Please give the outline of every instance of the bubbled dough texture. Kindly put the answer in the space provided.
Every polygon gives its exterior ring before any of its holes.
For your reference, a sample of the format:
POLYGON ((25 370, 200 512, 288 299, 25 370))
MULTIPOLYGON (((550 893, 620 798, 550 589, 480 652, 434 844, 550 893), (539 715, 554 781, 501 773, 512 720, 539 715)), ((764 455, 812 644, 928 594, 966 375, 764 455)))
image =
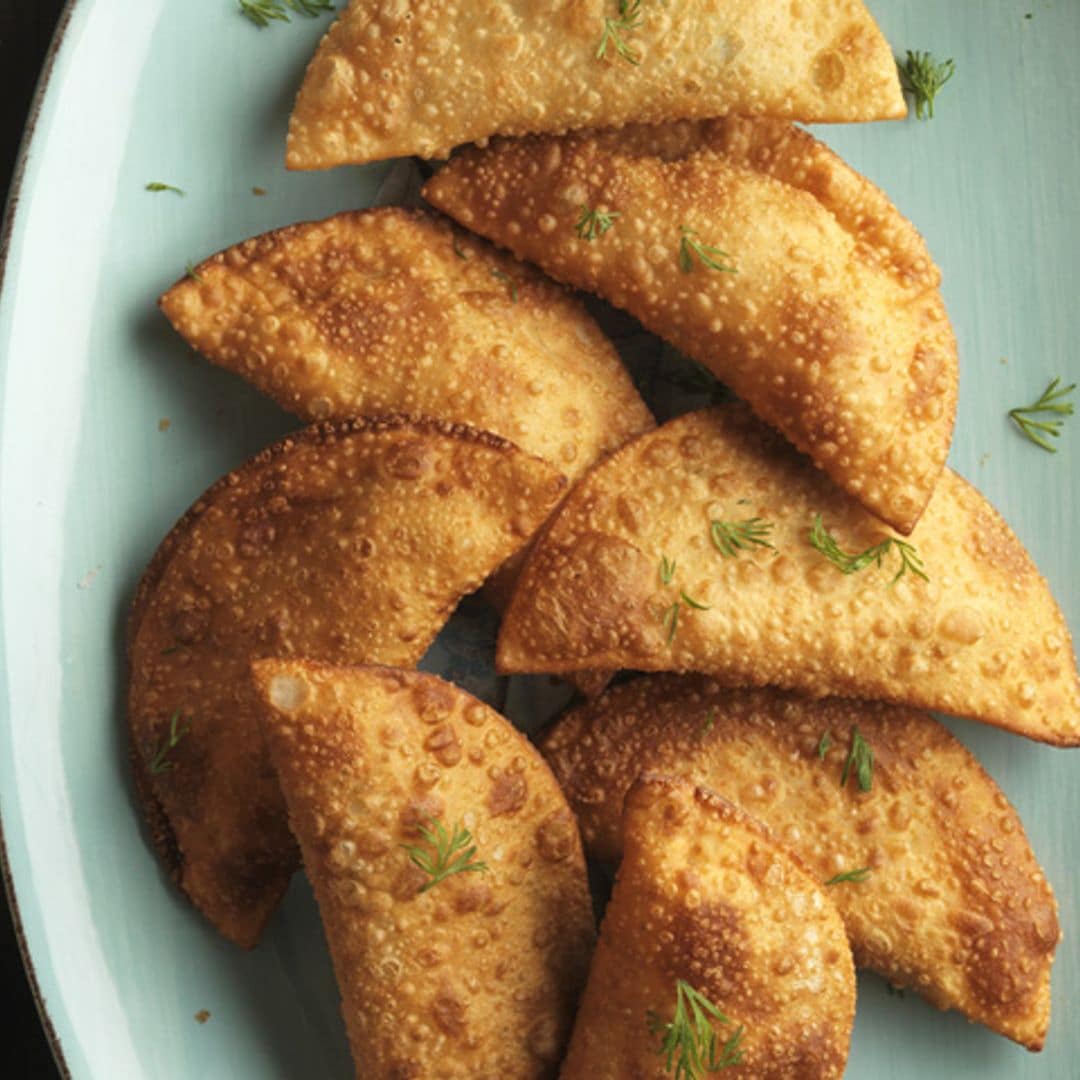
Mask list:
POLYGON ((1050 1018, 1050 969, 1059 936, 1056 902, 1011 804, 966 748, 927 714, 883 705, 834 699, 812 702, 773 690, 729 691, 704 677, 649 676, 611 690, 599 702, 570 711, 548 733, 540 745, 577 814, 589 857, 617 861, 621 853, 621 810, 626 792, 641 771, 684 774, 730 799, 765 824, 821 882, 861 866, 873 869, 866 882, 830 886, 828 893, 844 919, 857 964, 880 972, 895 984, 914 988, 941 1008, 953 1008, 1036 1051, 1043 1046, 1050 1018), (844 789, 838 783, 856 726, 874 753, 872 789, 863 793, 852 776, 844 789), (827 732, 832 743, 823 760, 817 749, 827 732))
POLYGON ((466 1080, 553 1077, 564 1049, 594 940, 593 919, 580 840, 565 798, 538 753, 505 719, 467 694, 432 676, 378 669, 336 669, 303 662, 263 661, 254 667, 264 701, 274 703, 276 683, 291 683, 289 708, 267 709, 263 724, 327 933, 358 1078, 429 1077, 466 1080), (453 874, 425 893, 418 892, 427 879, 398 845, 424 844, 415 827, 437 817, 448 831, 464 823, 488 872, 453 874))
POLYGON ((307 71, 290 124, 286 162, 293 168, 320 168, 405 155, 446 156, 454 146, 496 134, 523 134, 728 114, 767 114, 809 121, 851 121, 903 117, 906 111, 891 50, 863 4, 857 0, 683 0, 674 5, 644 4, 641 28, 623 36, 642 62, 637 67, 610 52, 605 61, 596 58, 606 18, 618 16, 616 0, 354 0, 324 38, 307 71))
POLYGON ((703 672, 730 686, 776 685, 809 693, 877 699, 965 716, 1052 744, 1080 744, 1080 689, 1068 626, 1023 546, 988 502, 956 474, 947 469, 910 540, 924 561, 928 583, 909 574, 890 587, 900 561, 895 549, 877 566, 846 576, 809 544, 808 533, 818 512, 845 551, 862 551, 889 536, 887 530, 738 404, 684 415, 634 442, 597 467, 569 496, 530 557, 500 632, 498 660, 501 670, 557 672, 584 667, 703 672), (755 517, 773 523, 772 550, 760 548, 725 559, 709 540, 710 520, 736 522, 755 517), (669 646, 663 616, 682 589, 710 611, 682 607, 677 634, 669 646), (678 569, 671 586, 663 586, 657 572, 662 555, 675 560, 678 569))
POLYGON ((198 279, 184 278, 161 298, 162 309, 187 341, 214 362, 242 376, 306 421, 407 412, 463 423, 503 436, 575 478, 604 453, 652 426, 652 419, 613 348, 579 303, 541 275, 429 213, 389 208, 340 215, 267 233, 218 254, 197 267, 198 279))
MULTIPOLYGON (((625 854, 603 925, 561 1080, 617 1080, 671 1077, 657 1051, 661 1037, 649 1032, 647 1017, 650 1010, 669 1020, 674 1011, 677 979, 684 979, 711 1000, 736 1025, 743 1025, 743 1063, 723 1071, 725 1076, 772 1080, 839 1078, 843 1074, 855 1009, 855 979, 851 955, 840 917, 818 884, 758 826, 724 799, 682 781, 653 778, 639 781, 628 794, 624 820, 625 854)), ((718 1026, 718 1045, 735 1029, 718 1026)))
POLYGON ((940 276, 917 233, 882 193, 812 137, 782 121, 733 120, 712 124, 514 141, 461 153, 425 187, 426 198, 459 221, 538 265, 558 280, 601 295, 704 365, 876 515, 906 533, 917 522, 939 476, 951 441, 958 385, 957 347, 938 289, 940 276), (722 273, 695 262, 689 274, 679 264, 683 225, 705 244, 721 248, 738 273, 722 273), (583 204, 622 215, 604 236, 591 244, 577 237, 574 227, 583 204))
POLYGON ((547 465, 496 438, 446 424, 401 420, 313 427, 264 452, 206 493, 163 545, 168 555, 152 563, 133 611, 129 710, 136 769, 155 840, 190 897, 223 934, 242 945, 253 945, 296 869, 295 846, 287 830, 280 792, 259 736, 248 666, 253 657, 298 654, 339 662, 417 663, 461 596, 475 589, 544 519, 562 492, 563 482, 547 465), (148 766, 169 733, 169 718, 178 708, 193 729, 168 756, 172 770, 151 777, 148 766))

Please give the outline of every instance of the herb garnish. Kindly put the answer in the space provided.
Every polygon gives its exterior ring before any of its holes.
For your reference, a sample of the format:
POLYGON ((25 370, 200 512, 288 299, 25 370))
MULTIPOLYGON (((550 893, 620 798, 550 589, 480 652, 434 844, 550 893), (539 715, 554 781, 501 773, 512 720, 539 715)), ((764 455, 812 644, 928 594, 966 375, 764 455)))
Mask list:
POLYGON ((860 572, 875 562, 880 567, 886 554, 895 547, 901 559, 900 569, 889 583, 890 588, 909 571, 925 581, 930 581, 924 570, 923 563, 914 546, 904 541, 890 537, 860 553, 846 553, 824 526, 822 516, 819 512, 809 533, 809 543, 845 575, 860 572))
POLYGON ((840 873, 825 882, 825 886, 831 886, 836 884, 848 882, 857 883, 865 882, 870 876, 873 871, 868 867, 864 867, 840 873))
POLYGON ((435 849, 434 855, 418 845, 398 845, 408 853, 411 861, 431 878, 419 891, 423 893, 454 874, 465 872, 486 872, 488 868, 484 862, 473 861, 477 850, 472 841, 471 833, 462 825, 455 825, 451 836, 437 819, 428 818, 433 828, 418 826, 419 834, 435 849))
POLYGON ((161 775, 174 769, 174 763, 167 760, 168 755, 191 730, 190 722, 185 722, 183 726, 179 726, 180 716, 180 710, 176 709, 169 720, 169 732, 161 745, 150 762, 149 769, 152 775, 161 775))
POLYGON ((744 1028, 739 1026, 723 1045, 717 1057, 717 1037, 710 1021, 715 1020, 724 1025, 733 1023, 707 998, 682 979, 677 981, 676 1003, 674 1017, 667 1023, 654 1011, 647 1013, 650 1034, 664 1036, 656 1052, 664 1057, 666 1070, 670 1072, 674 1069, 675 1080, 699 1080, 707 1072, 714 1072, 741 1063, 742 1053, 738 1047, 744 1028))
POLYGON ((335 11, 334 5, 327 0, 238 0, 239 11, 258 27, 267 27, 272 20, 289 22, 290 18, 287 10, 310 17, 316 17, 319 13, 335 11))
POLYGON ((750 550, 755 546, 770 548, 775 551, 775 548, 766 538, 773 529, 773 524, 757 517, 738 522, 727 522, 712 520, 710 527, 710 535, 713 544, 724 557, 736 557, 739 550, 750 550))
POLYGON ((697 231, 682 225, 679 249, 679 262, 683 273, 691 273, 694 269, 694 255, 698 258, 704 266, 717 271, 729 273, 738 273, 735 267, 724 265, 720 260, 731 258, 729 254, 716 247, 708 245, 697 239, 697 231))
POLYGON ((454 254, 460 259, 464 261, 468 261, 469 257, 468 253, 461 247, 458 237, 455 235, 452 239, 452 246, 454 254))
POLYGON ((1007 413, 1025 437, 1048 452, 1057 453, 1057 448, 1048 442, 1045 436, 1059 437, 1063 419, 1037 420, 1035 416, 1055 413, 1058 417, 1072 416, 1074 411, 1073 403, 1063 400, 1076 389, 1076 383, 1059 389, 1060 378, 1054 378, 1038 400, 1032 405, 1014 408, 1007 413))
POLYGON ((831 734, 827 729, 822 736, 817 747, 817 752, 819 759, 824 760, 828 752, 832 745, 832 739, 831 734))
POLYGON ((205 281, 199 273, 198 273, 191 261, 186 264, 185 270, 186 276, 196 282, 201 284, 205 281))
POLYGON ((907 60, 899 66, 905 89, 914 98, 917 119, 934 118, 934 104, 936 96, 955 73, 955 65, 952 59, 941 62, 936 61, 929 52, 907 50, 907 60))
MULTIPOLYGON (((662 624, 667 630, 667 643, 671 644, 677 631, 680 612, 683 603, 696 610, 705 611, 710 610, 709 606, 698 601, 688 595, 685 591, 680 589, 679 598, 666 608, 662 617, 662 624)), ((666 586, 671 584, 674 578, 677 567, 676 561, 662 554, 659 565, 659 574, 662 584, 666 586)))
POLYGON ((152 181, 145 184, 145 190, 149 192, 171 192, 183 197, 187 194, 184 190, 176 186, 158 181, 152 181))
POLYGON ((580 205, 581 216, 575 226, 575 230, 578 236, 592 243, 597 237, 602 237, 614 224, 621 215, 619 212, 607 212, 596 209, 591 209, 585 204, 580 205))
POLYGON ((709 711, 699 730, 699 735, 702 737, 710 733, 715 725, 717 710, 714 706, 709 711))
POLYGON ((518 290, 517 283, 506 273, 498 269, 492 269, 491 274, 494 278, 507 284, 512 302, 517 304, 518 298, 518 290))
POLYGON ((840 785, 843 789, 847 784, 849 773, 854 769, 859 788, 866 793, 872 789, 872 776, 874 756, 872 749, 856 727, 852 731, 852 739, 850 748, 842 770, 840 785))
POLYGON ((618 56, 635 66, 640 64, 642 57, 623 41, 622 34, 639 29, 644 21, 641 12, 641 0, 619 0, 619 17, 605 17, 603 31, 600 43, 595 55, 595 59, 606 59, 609 43, 613 48, 618 56))

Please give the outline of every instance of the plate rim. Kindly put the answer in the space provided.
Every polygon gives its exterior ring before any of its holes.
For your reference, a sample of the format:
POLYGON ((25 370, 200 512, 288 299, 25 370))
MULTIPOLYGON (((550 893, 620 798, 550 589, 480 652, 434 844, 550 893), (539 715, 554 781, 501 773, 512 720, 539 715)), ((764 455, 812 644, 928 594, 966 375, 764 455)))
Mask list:
MULTIPOLYGON (((44 103, 51 87, 58 55, 65 42, 76 8, 83 6, 88 0, 67 0, 60 13, 37 79, 16 156, 0 228, 0 305, 5 298, 5 285, 10 285, 9 272, 14 269, 10 262, 14 236, 19 227, 21 194, 31 152, 44 132, 38 128, 44 103)), ((60 1076, 65 1080, 72 1080, 72 1073, 58 1032, 41 989, 31 950, 25 932, 15 887, 14 875, 8 853, 2 812, 0 812, 0 875, 22 964, 36 1008, 41 1026, 60 1076)), ((6 657, 0 650, 0 688, 7 689, 6 657)))

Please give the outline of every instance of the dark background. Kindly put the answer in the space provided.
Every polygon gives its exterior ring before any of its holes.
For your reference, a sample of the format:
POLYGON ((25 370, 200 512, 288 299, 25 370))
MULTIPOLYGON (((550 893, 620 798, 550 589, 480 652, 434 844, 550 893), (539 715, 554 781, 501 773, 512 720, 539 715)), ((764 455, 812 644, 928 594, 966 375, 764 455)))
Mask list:
MULTIPOLYGON (((0 0, 0 207, 4 202, 11 180, 20 139, 27 119, 34 88, 64 0, 0 0)), ((38 1018, 32 995, 24 972, 6 899, 0 889, 0 1014, 4 1021, 4 1033, 0 1040, 0 1075, 8 1080, 51 1080, 58 1075, 38 1018)))

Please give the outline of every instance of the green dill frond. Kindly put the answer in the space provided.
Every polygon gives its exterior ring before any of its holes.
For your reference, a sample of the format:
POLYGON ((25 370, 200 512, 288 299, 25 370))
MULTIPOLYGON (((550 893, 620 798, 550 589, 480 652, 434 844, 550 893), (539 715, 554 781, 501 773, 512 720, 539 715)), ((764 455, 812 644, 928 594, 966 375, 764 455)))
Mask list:
POLYGON ((885 556, 894 548, 900 557, 900 567, 888 586, 894 586, 908 571, 925 581, 929 581, 923 562, 914 546, 896 538, 889 537, 859 553, 845 552, 824 525, 822 515, 818 513, 808 536, 810 544, 844 574, 858 573, 873 564, 881 568, 885 556))
POLYGON ((847 786, 849 774, 854 770, 860 791, 869 792, 872 787, 874 755, 871 746, 864 738, 857 728, 853 728, 850 748, 842 769, 840 784, 842 788, 847 786))
POLYGON ((906 61, 898 64, 905 90, 914 98, 917 119, 928 119, 934 117, 935 97, 955 73, 955 65, 952 59, 941 62, 936 61, 930 52, 907 50, 906 61))
POLYGON ((667 635, 666 642, 669 646, 672 643, 677 632, 679 617, 681 606, 681 602, 676 600, 665 610, 662 621, 662 625, 667 629, 667 635))
POLYGON ((664 1058, 666 1071, 673 1074, 675 1080, 700 1080, 707 1073, 713 1073, 742 1063, 742 1052, 739 1048, 744 1029, 740 1025, 717 1050, 717 1035, 712 1022, 728 1027, 733 1023, 706 997, 680 978, 676 984, 676 1003, 673 1019, 665 1022, 654 1010, 647 1013, 650 1034, 663 1036, 656 1052, 664 1058))
POLYGON ((289 10, 307 17, 315 17, 322 13, 335 11, 334 5, 328 0, 238 0, 239 12, 257 26, 266 28, 272 20, 290 22, 289 10))
POLYGON ((1041 416, 1058 417, 1062 418, 1073 415, 1074 409, 1073 403, 1065 400, 1076 388, 1076 384, 1060 387, 1060 378, 1054 378, 1038 400, 1030 405, 1009 410, 1008 415, 1025 437, 1046 451, 1056 453, 1058 449, 1047 440, 1047 436, 1056 438, 1060 436, 1063 419, 1036 419, 1041 416))
POLYGON ((158 181, 152 181, 145 184, 145 190, 149 192, 171 192, 183 197, 187 194, 183 189, 173 185, 158 181))
POLYGON ((168 756, 191 731, 191 724, 186 720, 181 727, 180 720, 180 710, 176 709, 169 719, 169 731, 149 764, 149 770, 152 775, 161 775, 172 770, 175 766, 173 762, 167 760, 168 756))
POLYGON ((825 882, 826 887, 846 882, 855 883, 860 883, 864 882, 872 875, 872 869, 868 867, 864 867, 840 873, 825 882))
POLYGON ((420 825, 417 830, 433 852, 420 845, 399 845, 408 855, 411 861, 431 879, 419 890, 422 894, 452 875, 465 872, 486 872, 488 868, 484 862, 474 861, 477 849, 473 843, 471 833, 462 825, 455 825, 452 834, 448 833, 442 823, 433 818, 429 818, 431 829, 420 825))
POLYGON ((732 258, 729 254, 716 247, 704 243, 698 239, 696 231, 682 224, 679 251, 679 259, 680 267, 684 273, 690 273, 695 269, 694 256, 707 268, 726 273, 738 273, 737 268, 726 265, 720 260, 732 258))
POLYGON ((738 522, 728 522, 713 520, 710 526, 710 536, 713 544, 724 557, 737 557, 738 551, 749 550, 756 546, 776 550, 773 544, 766 539, 773 529, 773 524, 757 517, 738 522))
POLYGON ((596 59, 601 60, 607 57, 609 44, 617 55, 634 66, 640 65, 641 56, 624 41, 623 35, 639 29, 643 23, 643 17, 641 11, 641 0, 619 0, 618 17, 605 17, 601 40, 595 55, 596 59))
POLYGON ((518 287, 516 281, 504 272, 498 269, 492 269, 491 272, 492 277, 506 284, 508 288, 512 303, 517 303, 518 299, 518 287))
POLYGON ((591 209, 583 203, 580 207, 581 216, 574 228, 579 237, 589 242, 603 236, 614 224, 621 215, 619 212, 607 212, 596 209, 591 209))

